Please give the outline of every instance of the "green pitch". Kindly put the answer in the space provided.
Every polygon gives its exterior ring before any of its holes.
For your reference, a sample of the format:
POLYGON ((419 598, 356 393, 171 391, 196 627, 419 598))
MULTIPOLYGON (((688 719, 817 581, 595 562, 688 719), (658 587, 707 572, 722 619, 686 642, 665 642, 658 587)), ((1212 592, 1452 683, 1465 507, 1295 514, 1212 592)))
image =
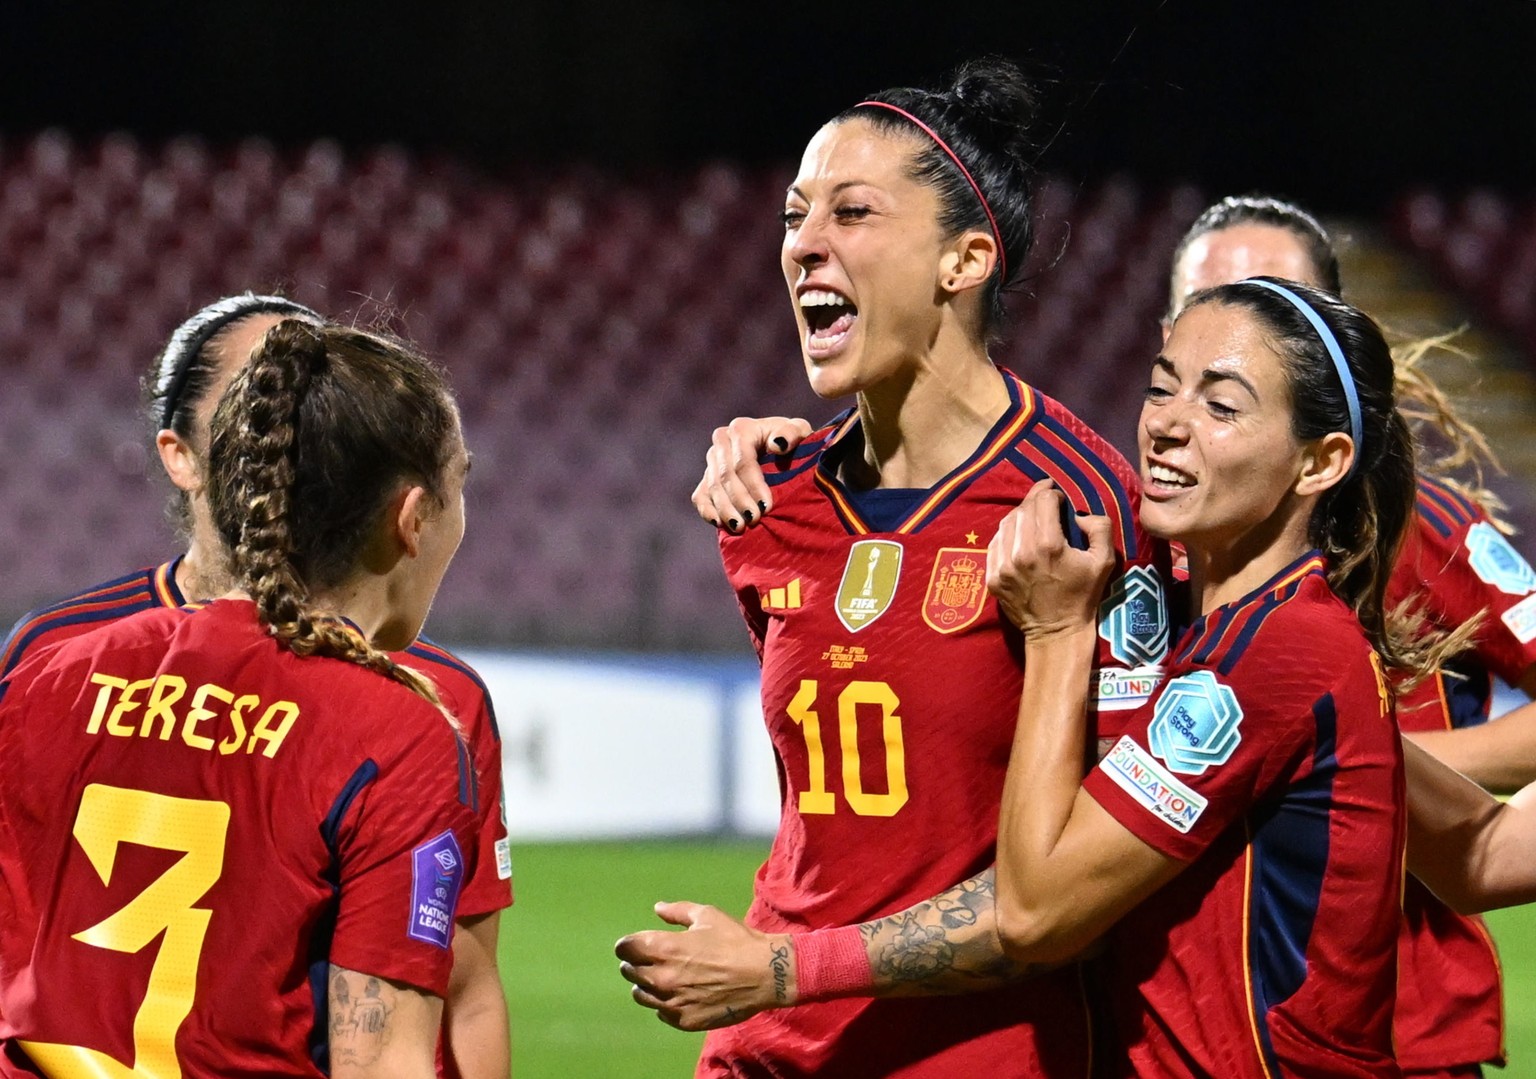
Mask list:
MULTIPOLYGON (((654 901, 686 899, 712 903, 739 916, 750 899, 752 876, 767 850, 763 843, 708 841, 649 841, 569 844, 522 844, 516 851, 517 904, 503 920, 501 959, 513 1021, 514 1073, 518 1079, 685 1079, 691 1075, 701 1037, 674 1031, 631 1002, 612 953, 613 943, 626 932, 661 925, 650 910, 654 901)), ((1500 947, 1506 977, 1507 1043, 1512 1066, 1503 1075, 1536 1077, 1536 908, 1496 912, 1489 919, 1500 947)))

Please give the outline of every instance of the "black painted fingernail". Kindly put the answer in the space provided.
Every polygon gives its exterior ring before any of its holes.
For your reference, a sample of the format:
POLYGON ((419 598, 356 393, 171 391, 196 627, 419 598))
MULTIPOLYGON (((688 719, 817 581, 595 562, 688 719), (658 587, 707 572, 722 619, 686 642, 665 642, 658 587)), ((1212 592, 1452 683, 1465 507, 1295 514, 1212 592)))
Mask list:
POLYGON ((734 532, 740 528, 740 522, 735 519, 728 520, 728 530, 734 532))
POLYGON ((753 511, 749 509, 743 512, 743 516, 747 524, 750 524, 753 519, 753 511))
POLYGON ((766 513, 768 509, 767 505, 765 501, 760 500, 758 503, 759 508, 762 513, 766 513))
POLYGON ((710 523, 718 529, 721 525, 718 519, 711 519, 710 523))
POLYGON ((788 447, 788 443, 786 438, 782 436, 777 436, 771 440, 773 444, 781 453, 787 451, 788 447))

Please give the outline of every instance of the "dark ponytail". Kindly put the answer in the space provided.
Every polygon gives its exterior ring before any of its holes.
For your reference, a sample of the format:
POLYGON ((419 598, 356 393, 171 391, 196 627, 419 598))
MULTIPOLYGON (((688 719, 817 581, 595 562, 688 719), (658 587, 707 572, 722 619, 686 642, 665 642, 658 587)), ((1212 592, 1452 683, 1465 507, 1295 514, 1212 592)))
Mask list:
POLYGON ((946 85, 935 89, 895 88, 872 94, 867 100, 894 106, 924 123, 948 146, 970 174, 971 181, 934 139, 895 110, 857 105, 834 117, 834 124, 857 118, 884 130, 909 132, 923 140, 909 171, 914 180, 932 189, 939 199, 939 225, 949 237, 974 228, 991 232, 994 219, 1001 252, 998 269, 984 287, 984 335, 994 337, 1005 321, 1003 290, 1020 276, 1033 242, 1033 204, 1038 150, 1028 132, 1038 107, 1036 91, 1014 63, 997 57, 967 61, 954 72, 946 85), (971 179, 986 200, 984 208, 971 179))
POLYGON ((252 597, 269 632, 296 655, 325 655, 353 662, 396 680, 441 709, 435 686, 424 674, 396 663, 338 616, 310 607, 311 590, 337 586, 357 567, 379 517, 402 482, 416 482, 438 496, 457 432, 456 412, 441 374, 406 344, 359 331, 289 319, 274 326, 221 400, 212 424, 208 497, 213 519, 231 553, 235 579, 252 597))

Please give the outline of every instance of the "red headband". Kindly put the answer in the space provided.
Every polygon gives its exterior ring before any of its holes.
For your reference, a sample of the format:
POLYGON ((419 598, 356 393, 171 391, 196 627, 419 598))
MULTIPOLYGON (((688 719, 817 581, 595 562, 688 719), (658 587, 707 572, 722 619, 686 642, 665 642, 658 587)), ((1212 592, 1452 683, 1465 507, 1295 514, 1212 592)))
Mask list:
POLYGON ((993 212, 979 185, 959 157, 934 129, 909 112, 895 105, 879 101, 867 100, 859 103, 853 107, 875 107, 887 109, 905 118, 926 133, 935 143, 955 164, 974 191, 988 220, 997 243, 1000 275, 1000 280, 1006 281, 1006 255, 1002 238, 993 212))

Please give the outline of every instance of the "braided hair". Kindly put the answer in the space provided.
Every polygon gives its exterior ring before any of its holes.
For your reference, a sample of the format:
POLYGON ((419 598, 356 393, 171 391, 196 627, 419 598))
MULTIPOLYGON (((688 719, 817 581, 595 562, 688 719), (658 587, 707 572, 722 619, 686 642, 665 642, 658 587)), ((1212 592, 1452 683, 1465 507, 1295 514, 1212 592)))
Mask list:
POLYGON ((396 680, 446 713, 431 679, 380 651, 340 616, 313 608, 311 594, 340 584, 356 569, 380 517, 403 482, 419 484, 441 502, 445 474, 457 443, 458 415, 442 373, 405 342, 349 328, 286 318, 271 329, 220 401, 212 421, 207 494, 214 522, 231 554, 236 581, 255 601, 260 619, 282 646, 301 656, 326 655, 355 663, 396 680))

